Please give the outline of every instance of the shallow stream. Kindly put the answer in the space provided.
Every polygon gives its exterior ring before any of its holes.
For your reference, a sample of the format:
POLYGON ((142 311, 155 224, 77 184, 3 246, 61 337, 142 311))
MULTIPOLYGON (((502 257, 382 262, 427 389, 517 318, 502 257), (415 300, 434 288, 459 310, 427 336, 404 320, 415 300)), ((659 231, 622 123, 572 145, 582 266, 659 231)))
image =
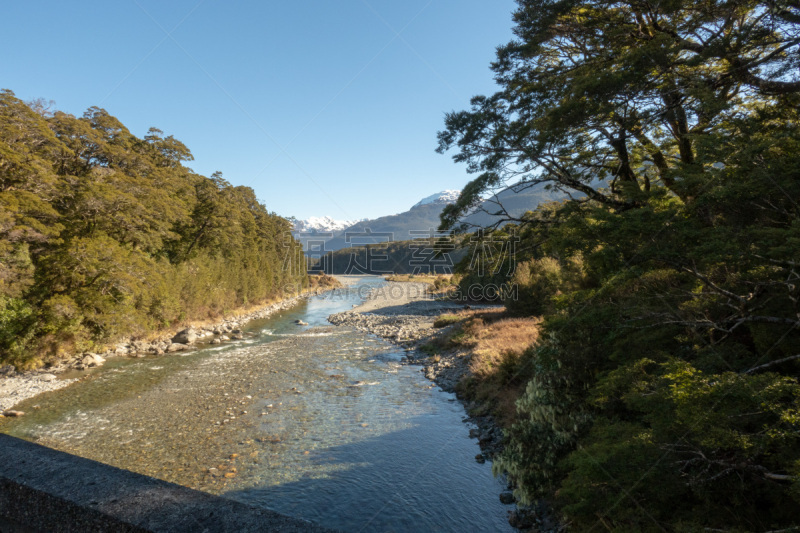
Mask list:
MULTIPOLYGON (((137 359, 115 358, 77 383, 23 402, 17 408, 28 413, 19 419, 5 419, 0 431, 77 455, 347 531, 512 531, 506 520, 507 507, 498 502, 503 483, 492 477, 490 463, 479 464, 473 459, 480 450, 462 420, 466 413, 460 403, 425 379, 418 367, 401 365, 402 349, 368 334, 327 324, 327 315, 351 309, 365 292, 349 290, 314 297, 269 318, 248 323, 245 340, 219 346, 206 346, 183 355, 137 359), (310 325, 297 326, 298 318, 310 325)), ((384 283, 379 278, 364 278, 359 282, 364 288, 384 283)))

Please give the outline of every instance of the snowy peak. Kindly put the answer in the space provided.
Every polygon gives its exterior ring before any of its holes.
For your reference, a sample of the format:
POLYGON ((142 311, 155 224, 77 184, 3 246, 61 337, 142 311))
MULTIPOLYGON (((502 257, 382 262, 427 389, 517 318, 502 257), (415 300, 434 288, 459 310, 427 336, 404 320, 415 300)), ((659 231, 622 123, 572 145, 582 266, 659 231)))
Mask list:
POLYGON ((432 204, 451 204, 456 202, 461 192, 460 190, 446 190, 427 197, 423 199, 413 206, 412 209, 423 205, 432 204))
MULTIPOLYGON (((296 220, 294 226, 294 233, 338 233, 368 219, 350 220, 337 220, 327 216, 313 217, 303 220, 296 220)), ((426 205, 435 204, 441 206, 454 203, 458 198, 461 191, 457 190, 445 190, 422 199, 411 208, 412 209, 426 205)), ((420 216, 418 212, 405 212, 394 216, 399 217, 404 216, 408 213, 408 216, 412 218, 420 216)))
POLYGON ((294 229, 295 232, 337 232, 345 229, 360 221, 356 220, 349 221, 345 220, 336 220, 328 216, 321 217, 311 217, 305 220, 298 220, 295 222, 294 229))

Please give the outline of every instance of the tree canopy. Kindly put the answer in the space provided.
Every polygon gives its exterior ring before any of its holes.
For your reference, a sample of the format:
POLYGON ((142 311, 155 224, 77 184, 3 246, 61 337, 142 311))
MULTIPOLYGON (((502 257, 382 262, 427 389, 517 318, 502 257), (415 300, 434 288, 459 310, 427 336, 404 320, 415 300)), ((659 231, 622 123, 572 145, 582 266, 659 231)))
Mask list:
POLYGON ((800 525, 800 279, 800 4, 794 1, 520 1, 514 17, 516 39, 499 49, 492 67, 501 90, 492 95, 473 98, 471 110, 448 113, 438 150, 456 149, 455 159, 477 175, 441 219, 450 228, 490 191, 513 184, 521 188, 542 183, 569 194, 571 199, 530 212, 521 223, 490 235, 495 239, 521 237, 515 268, 495 269, 519 286, 518 300, 508 302, 511 311, 544 315, 542 339, 526 353, 528 386, 518 403, 518 420, 507 432, 507 448, 495 466, 510 473, 521 500, 551 499, 567 521, 579 530, 646 531, 775 531, 800 525))
POLYGON ((469 171, 480 175, 467 185, 459 201, 445 212, 444 222, 450 226, 489 190, 508 185, 546 183, 571 194, 578 192, 619 212, 641 204, 655 185, 686 201, 692 199, 711 180, 720 161, 716 154, 722 140, 735 134, 739 122, 798 106, 800 90, 800 4, 793 1, 620 2, 567 0, 563 1, 523 1, 514 16, 516 40, 500 48, 492 68, 502 89, 494 95, 474 97, 470 111, 448 113, 445 130, 439 134, 439 151, 458 147, 454 160, 467 163, 469 171))
POLYGON ((302 250, 290 236, 291 222, 267 211, 249 187, 234 187, 217 172, 209 179, 182 165, 194 158, 185 144, 153 127, 141 140, 104 109, 91 107, 80 118, 56 110, 39 100, 26 105, 8 89, 0 92, 0 325, 0 361, 29 367, 74 350, 87 349, 127 336, 141 336, 187 319, 205 319, 242 306, 256 304, 297 289, 308 282, 304 270, 283 268, 289 264, 301 264, 302 250))

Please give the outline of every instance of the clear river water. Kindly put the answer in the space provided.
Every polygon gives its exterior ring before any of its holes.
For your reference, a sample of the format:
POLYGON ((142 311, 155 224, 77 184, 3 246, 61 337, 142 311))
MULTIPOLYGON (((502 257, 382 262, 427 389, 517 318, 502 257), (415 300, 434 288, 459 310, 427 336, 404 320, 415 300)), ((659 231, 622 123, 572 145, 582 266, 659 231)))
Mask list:
MULTIPOLYGON (((492 476, 490 463, 478 464, 474 458, 479 451, 476 440, 469 438, 464 409, 452 394, 437 389, 416 367, 400 364, 403 350, 369 334, 327 324, 327 315, 353 308, 365 291, 349 290, 312 297, 285 312, 247 324, 245 340, 217 346, 202 346, 188 354, 136 359, 115 358, 68 387, 36 397, 17 406, 26 416, 2 421, 0 431, 87 458, 298 517, 341 531, 513 531, 498 497, 504 484, 492 476), (299 318, 310 325, 294 324, 299 318)), ((379 278, 362 278, 359 282, 364 288, 385 283, 379 278)))

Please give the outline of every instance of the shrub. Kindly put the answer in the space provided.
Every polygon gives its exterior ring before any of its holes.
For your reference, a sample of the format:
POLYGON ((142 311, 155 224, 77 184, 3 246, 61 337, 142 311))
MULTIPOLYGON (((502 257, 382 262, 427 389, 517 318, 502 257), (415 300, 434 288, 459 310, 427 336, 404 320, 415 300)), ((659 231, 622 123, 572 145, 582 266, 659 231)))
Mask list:
POLYGON ((460 322, 464 318, 457 315, 447 314, 440 315, 434 322, 433 325, 434 328, 441 328, 460 322))
POLYGON ((511 313, 522 315, 543 315, 554 311, 555 307, 554 298, 566 291, 580 287, 584 277, 583 268, 583 262, 579 255, 563 262, 551 257, 546 257, 539 259, 533 259, 520 263, 517 267, 511 281, 518 286, 517 297, 508 299, 504 302, 511 313))

